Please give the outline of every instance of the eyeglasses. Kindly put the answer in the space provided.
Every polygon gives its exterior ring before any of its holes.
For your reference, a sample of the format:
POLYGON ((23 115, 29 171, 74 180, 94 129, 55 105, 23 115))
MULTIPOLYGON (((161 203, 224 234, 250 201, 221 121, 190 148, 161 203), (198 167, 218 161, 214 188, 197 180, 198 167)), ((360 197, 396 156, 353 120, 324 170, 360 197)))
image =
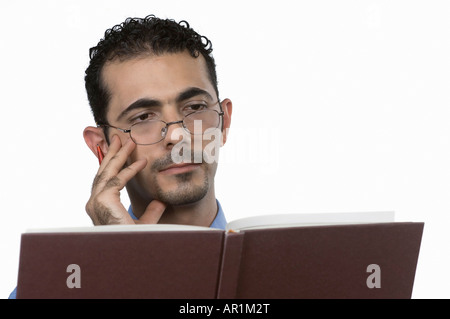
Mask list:
POLYGON ((193 135, 203 134, 208 129, 215 129, 219 127, 220 123, 220 117, 224 115, 222 109, 220 112, 210 109, 204 109, 204 110, 193 112, 185 116, 183 120, 171 122, 167 122, 160 120, 145 120, 134 124, 128 129, 124 129, 109 125, 98 125, 98 127, 111 128, 117 129, 125 133, 128 133, 136 145, 150 145, 155 144, 163 140, 167 134, 169 126, 175 124, 181 124, 185 131, 193 135))

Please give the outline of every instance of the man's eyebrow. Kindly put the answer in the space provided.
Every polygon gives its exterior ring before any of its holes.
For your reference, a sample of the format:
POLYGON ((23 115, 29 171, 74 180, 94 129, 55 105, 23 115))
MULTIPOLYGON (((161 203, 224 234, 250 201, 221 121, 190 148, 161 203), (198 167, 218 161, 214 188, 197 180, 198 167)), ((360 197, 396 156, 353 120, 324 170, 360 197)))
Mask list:
POLYGON ((196 87, 190 87, 179 94, 176 99, 176 102, 179 103, 196 96, 202 95, 205 96, 210 99, 213 100, 213 98, 210 93, 203 89, 196 87))
POLYGON ((149 98, 141 98, 129 105, 125 110, 121 112, 117 118, 118 123, 119 122, 128 114, 134 110, 144 108, 148 108, 153 107, 162 106, 162 103, 158 100, 153 99, 149 98))
MULTIPOLYGON (((128 114, 134 110, 138 109, 156 107, 162 107, 162 102, 158 100, 150 98, 141 98, 129 105, 125 110, 121 112, 117 118, 117 122, 119 122, 128 114)), ((178 94, 176 98, 176 103, 180 103, 186 100, 196 96, 202 95, 212 100, 213 99, 210 93, 203 89, 196 87, 190 87, 178 94)))

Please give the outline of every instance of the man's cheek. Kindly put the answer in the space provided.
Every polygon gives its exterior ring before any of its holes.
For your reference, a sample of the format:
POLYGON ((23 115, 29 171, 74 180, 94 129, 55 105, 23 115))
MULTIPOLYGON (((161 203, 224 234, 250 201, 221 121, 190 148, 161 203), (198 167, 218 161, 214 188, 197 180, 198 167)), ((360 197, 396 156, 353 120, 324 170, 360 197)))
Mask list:
POLYGON ((203 150, 202 152, 203 156, 203 160, 205 163, 212 164, 214 163, 217 164, 219 159, 219 152, 222 145, 222 133, 220 129, 216 128, 214 129, 209 129, 204 132, 203 137, 203 150))

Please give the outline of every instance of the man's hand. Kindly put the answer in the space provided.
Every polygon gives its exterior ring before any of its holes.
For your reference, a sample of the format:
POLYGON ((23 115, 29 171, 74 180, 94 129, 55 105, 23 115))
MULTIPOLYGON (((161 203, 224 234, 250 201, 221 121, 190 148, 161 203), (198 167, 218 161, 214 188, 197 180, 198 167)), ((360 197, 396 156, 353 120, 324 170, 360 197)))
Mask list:
POLYGON ((120 139, 115 135, 112 139, 109 149, 101 164, 92 186, 91 196, 86 205, 86 210, 95 225, 120 224, 131 224, 138 223, 153 224, 158 222, 166 207, 164 203, 154 200, 148 205, 144 213, 138 221, 133 220, 120 200, 120 192, 133 177, 147 165, 147 159, 139 160, 124 168, 127 159, 137 145, 130 139, 122 146, 120 139))

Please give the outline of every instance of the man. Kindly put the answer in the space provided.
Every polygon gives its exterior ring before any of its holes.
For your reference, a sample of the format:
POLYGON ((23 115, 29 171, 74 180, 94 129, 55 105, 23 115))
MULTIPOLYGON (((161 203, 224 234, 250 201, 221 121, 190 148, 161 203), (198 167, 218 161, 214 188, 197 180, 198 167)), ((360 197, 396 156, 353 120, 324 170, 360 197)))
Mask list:
MULTIPOLYGON (((195 121, 202 127, 199 131, 200 137, 208 128, 220 128, 223 133, 230 127, 232 104, 229 98, 219 102, 215 65, 210 41, 193 31, 186 22, 177 23, 172 20, 164 20, 149 16, 143 19, 129 19, 107 31, 97 46, 91 49, 91 60, 85 76, 88 97, 97 126, 84 129, 84 139, 91 150, 97 155, 99 145, 105 156, 93 184, 91 196, 85 208, 95 224, 165 223, 223 227, 225 219, 215 196, 213 183, 218 161, 206 162, 204 157, 209 155, 202 151, 212 141, 195 137, 195 121), (132 207, 128 213, 120 201, 119 191, 126 187, 132 207), (184 161, 175 161, 174 157, 184 152, 184 161)), ((222 134, 222 143, 226 143, 226 134, 222 134)))
MULTIPOLYGON (((226 143, 226 133, 231 121, 232 103, 229 99, 219 100, 216 71, 210 41, 192 30, 186 21, 178 23, 172 20, 163 20, 152 15, 142 19, 130 19, 106 31, 105 36, 90 52, 90 63, 86 71, 85 83, 89 101, 97 126, 90 126, 85 129, 83 135, 86 142, 95 155, 103 159, 93 183, 91 195, 85 209, 95 225, 108 224, 161 223, 207 226, 225 229, 226 220, 221 207, 215 197, 214 178, 217 167, 218 148, 211 147, 211 143, 226 143), (127 210, 120 201, 120 192, 125 187, 132 206, 127 210), (222 134, 210 134, 216 130, 222 134)), ((9 298, 16 297, 14 291, 9 298)))

